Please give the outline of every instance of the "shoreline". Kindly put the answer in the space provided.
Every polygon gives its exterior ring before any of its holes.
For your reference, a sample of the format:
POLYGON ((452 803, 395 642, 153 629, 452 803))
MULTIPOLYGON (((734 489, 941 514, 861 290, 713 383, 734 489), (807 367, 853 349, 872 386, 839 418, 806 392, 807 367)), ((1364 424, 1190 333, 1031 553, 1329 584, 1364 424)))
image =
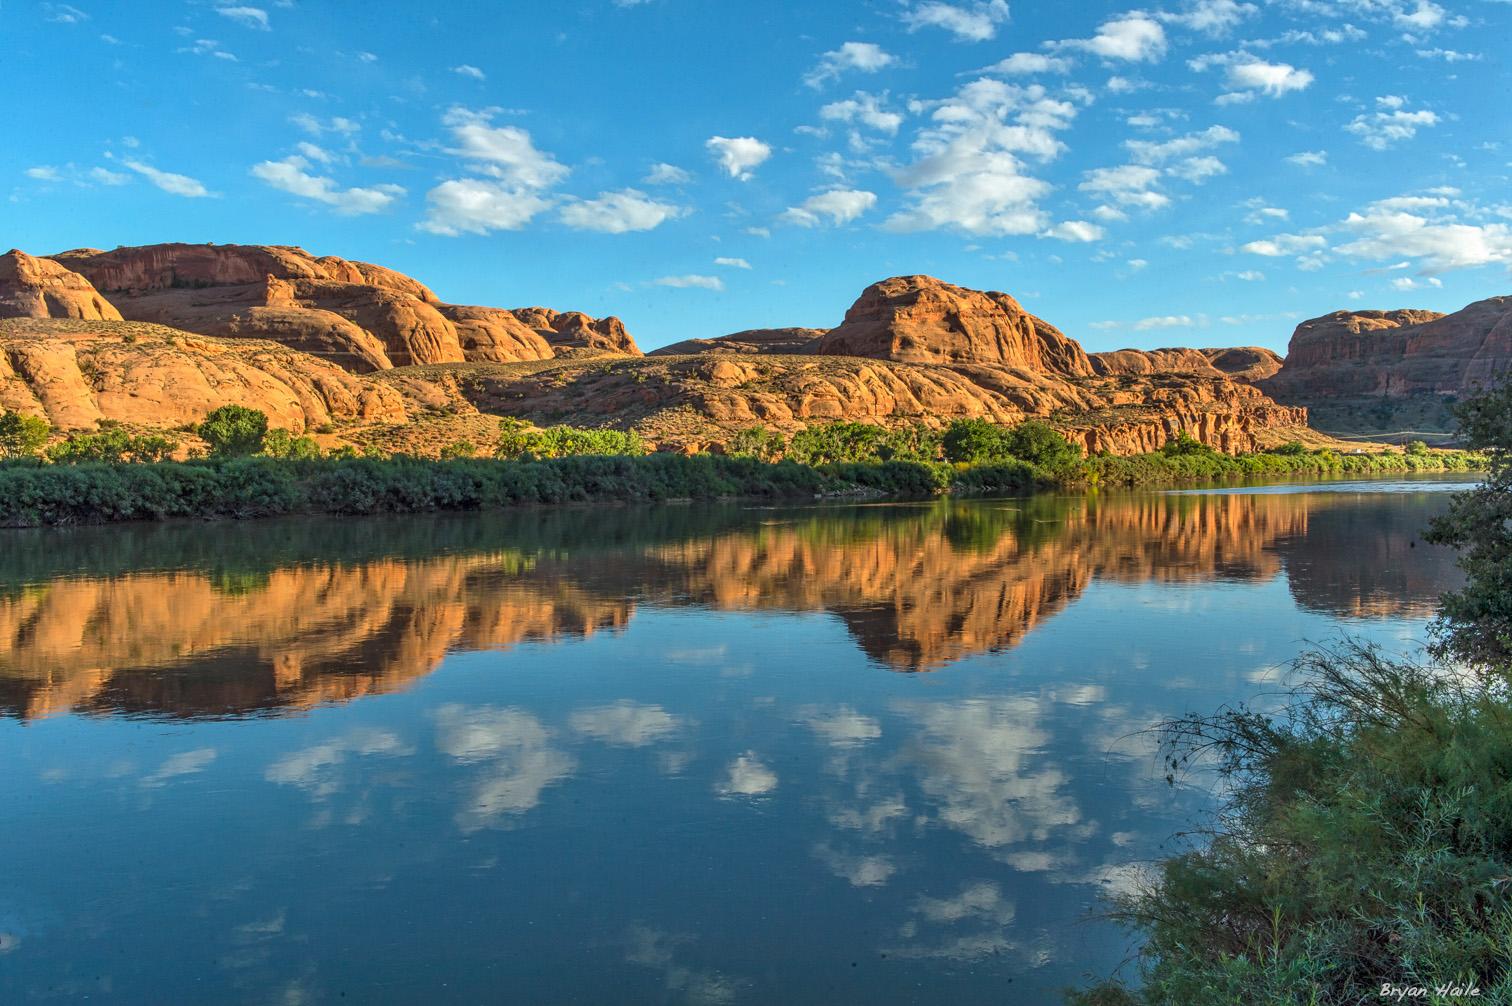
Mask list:
POLYGON ((969 465, 907 461, 834 463, 817 466, 714 455, 579 456, 541 460, 382 458, 329 458, 301 460, 271 458, 123 463, 45 464, 24 461, 0 464, 0 529, 58 527, 172 520, 234 520, 303 515, 355 516, 585 505, 689 502, 916 499, 944 496, 1020 495, 1040 491, 1089 492, 1104 488, 1180 488, 1306 477, 1465 473, 1481 469, 1484 459, 1467 452, 1387 453, 1343 455, 1327 450, 1300 454, 1281 453, 1099 456, 1053 472, 1025 462, 969 465))

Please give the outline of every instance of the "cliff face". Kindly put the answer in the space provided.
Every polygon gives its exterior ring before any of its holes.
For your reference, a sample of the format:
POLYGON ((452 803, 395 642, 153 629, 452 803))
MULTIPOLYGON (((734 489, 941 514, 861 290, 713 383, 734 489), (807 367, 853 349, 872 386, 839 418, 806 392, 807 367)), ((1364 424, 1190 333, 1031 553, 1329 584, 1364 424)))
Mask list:
POLYGON ((82 276, 51 260, 35 258, 16 249, 0 257, 0 318, 69 318, 87 320, 122 320, 119 312, 82 276))
POLYGON ((553 348, 567 350, 580 350, 598 354, 613 354, 639 356, 641 352, 619 318, 612 316, 596 319, 580 312, 561 312, 541 307, 517 308, 509 312, 522 324, 533 330, 553 348))
MULTIPOLYGON (((199 334, 231 338, 267 338, 324 358, 346 369, 363 372, 417 364, 534 361, 553 357, 553 343, 516 315, 500 309, 445 304, 423 283, 384 267, 332 257, 316 257, 294 247, 166 244, 102 251, 83 249, 61 253, 53 259, 91 280, 128 319, 166 325, 199 334)), ((584 315, 547 313, 563 320, 550 332, 564 345, 588 338, 634 344, 617 319, 594 320, 584 315)))
POLYGON ((1282 368, 1283 358, 1271 350, 1261 347, 1231 347, 1227 348, 1212 348, 1199 350, 1208 360, 1211 365, 1230 379, 1242 383, 1251 384, 1271 377, 1282 368))
POLYGON ((1167 348, 1146 351, 1129 349, 1091 354, 1090 358, 1094 373, 1101 375, 1148 374, 1167 372, 1200 374, 1209 377, 1221 375, 1202 350, 1181 348, 1167 348))
POLYGON ((925 275, 888 278, 867 288, 847 312, 841 325, 825 334, 812 348, 817 355, 859 356, 901 362, 943 364, 981 364, 1028 369, 1071 377, 1092 375, 1092 365, 1081 347, 1054 327, 1024 310, 1010 295, 978 291, 955 286, 925 275))
POLYGON ((275 343, 258 340, 223 340, 194 336, 150 325, 116 322, 30 322, 15 320, 0 322, 0 409, 45 417, 55 427, 66 430, 92 429, 100 420, 167 429, 198 421, 221 405, 235 404, 263 410, 273 426, 300 433, 325 424, 359 422, 404 422, 408 417, 403 399, 395 390, 346 371, 331 363, 275 343))
POLYGON ((1278 400, 1312 407, 1324 413, 1327 429, 1355 431, 1370 430, 1453 428, 1442 401, 1495 383, 1512 370, 1512 297, 1504 296, 1479 301, 1449 315, 1413 310, 1338 312, 1301 323, 1293 334, 1283 368, 1258 385, 1278 400))

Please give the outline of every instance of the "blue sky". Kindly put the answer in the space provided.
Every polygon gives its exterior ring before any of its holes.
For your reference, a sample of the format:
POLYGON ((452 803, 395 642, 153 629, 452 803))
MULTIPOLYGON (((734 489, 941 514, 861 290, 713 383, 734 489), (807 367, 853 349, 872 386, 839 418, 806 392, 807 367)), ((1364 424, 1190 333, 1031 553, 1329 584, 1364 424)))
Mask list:
POLYGON ((340 4, 310 0, 80 0, 75 4, 9 1, 0 6, 0 45, 12 90, 0 158, 6 242, 33 253, 167 241, 297 244, 315 253, 379 262, 418 277, 449 301, 509 306, 536 304, 622 316, 643 347, 759 326, 833 326, 867 282, 919 271, 967 286, 1005 290, 1093 350, 1133 346, 1261 344, 1282 350, 1297 320, 1348 307, 1456 307, 1512 289, 1512 3, 1498 0, 1186 0, 1140 6, 1104 2, 621 0, 340 4))

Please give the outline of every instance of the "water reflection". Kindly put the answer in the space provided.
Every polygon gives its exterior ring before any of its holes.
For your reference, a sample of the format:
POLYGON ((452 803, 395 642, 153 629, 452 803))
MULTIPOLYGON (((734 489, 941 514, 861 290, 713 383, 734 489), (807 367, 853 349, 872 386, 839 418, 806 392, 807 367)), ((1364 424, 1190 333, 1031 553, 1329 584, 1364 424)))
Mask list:
MULTIPOLYGON (((9 534, 0 573, 0 711, 26 719, 71 711, 176 717, 219 717, 292 710, 394 691, 433 671, 447 653, 576 639, 623 629, 643 607, 828 613, 841 618, 857 645, 875 662, 900 671, 932 671, 964 658, 1011 648, 1100 580, 1123 584, 1285 580, 1301 606, 1342 617, 1421 617, 1456 576, 1449 554, 1420 543, 1423 509, 1362 493, 1159 495, 794 510, 588 510, 368 523, 354 536, 351 522, 312 520, 250 525, 9 534)), ((582 721, 582 732, 637 738, 672 727, 661 710, 605 709, 582 721)))

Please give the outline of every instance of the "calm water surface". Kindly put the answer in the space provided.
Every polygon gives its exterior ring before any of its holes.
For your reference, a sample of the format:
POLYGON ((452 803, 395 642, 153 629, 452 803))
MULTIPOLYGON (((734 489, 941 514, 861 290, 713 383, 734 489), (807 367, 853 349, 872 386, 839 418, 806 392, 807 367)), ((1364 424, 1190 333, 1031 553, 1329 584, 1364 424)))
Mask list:
POLYGON ((1165 717, 1276 691, 1303 643, 1349 631, 1402 649, 1421 637, 1437 593, 1457 582, 1450 555, 1421 543, 1420 528, 1447 503, 1446 482, 1396 482, 1193 493, 772 509, 724 506, 565 510, 393 520, 305 520, 0 534, 0 1002, 241 1003, 1036 1003, 1125 959, 1129 937, 1094 919, 1102 896, 1125 887, 1210 805, 1203 782, 1169 788, 1143 729, 1165 717))

